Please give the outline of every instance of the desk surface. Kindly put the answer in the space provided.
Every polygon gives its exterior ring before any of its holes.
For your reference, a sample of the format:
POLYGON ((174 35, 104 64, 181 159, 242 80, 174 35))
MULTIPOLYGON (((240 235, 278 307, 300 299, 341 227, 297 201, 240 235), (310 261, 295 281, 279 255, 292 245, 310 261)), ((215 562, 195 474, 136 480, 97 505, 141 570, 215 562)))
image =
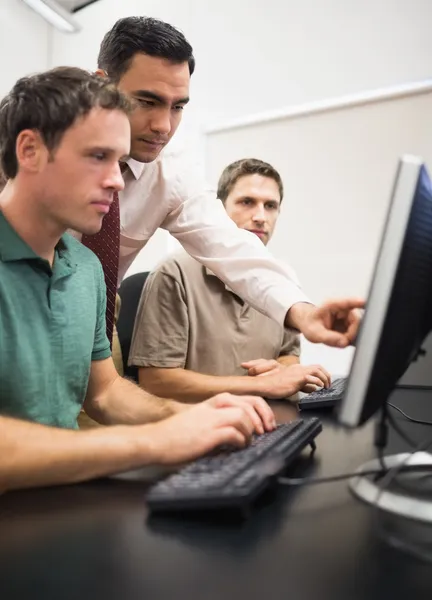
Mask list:
MULTIPOLYGON (((293 489, 280 488, 272 499, 256 510, 248 521, 231 523, 215 519, 204 521, 156 517, 147 519, 143 483, 107 480, 101 480, 83 485, 6 494, 0 498, 0 595, 2 599, 85 600, 145 600, 160 599, 221 600, 240 599, 347 600, 430 599, 432 592, 432 566, 406 555, 382 542, 376 532, 377 519, 372 510, 351 497, 345 482, 293 489)), ((328 475, 352 470, 373 456, 371 426, 349 433, 325 421, 324 430, 317 440, 318 448, 312 469, 315 475, 328 475)), ((397 391, 391 400, 415 416, 432 417, 432 399, 427 392, 397 391)), ((431 434, 430 428, 408 424, 407 429, 420 440, 431 434)), ((281 420, 289 418, 289 408, 277 405, 276 412, 281 420)), ((401 449, 399 440, 392 438, 390 451, 401 449)))

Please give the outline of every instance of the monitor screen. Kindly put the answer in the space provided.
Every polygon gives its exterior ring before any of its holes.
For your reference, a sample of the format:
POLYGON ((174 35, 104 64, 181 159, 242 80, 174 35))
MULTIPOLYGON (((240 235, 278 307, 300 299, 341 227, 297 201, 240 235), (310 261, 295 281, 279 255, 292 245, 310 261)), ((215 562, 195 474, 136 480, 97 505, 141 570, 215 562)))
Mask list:
POLYGON ((406 156, 400 160, 397 171, 390 204, 366 304, 366 308, 357 339, 356 349, 343 400, 339 408, 338 418, 341 424, 355 428, 368 420, 386 401, 400 378, 417 355, 432 325, 432 184, 422 160, 416 157, 406 156))

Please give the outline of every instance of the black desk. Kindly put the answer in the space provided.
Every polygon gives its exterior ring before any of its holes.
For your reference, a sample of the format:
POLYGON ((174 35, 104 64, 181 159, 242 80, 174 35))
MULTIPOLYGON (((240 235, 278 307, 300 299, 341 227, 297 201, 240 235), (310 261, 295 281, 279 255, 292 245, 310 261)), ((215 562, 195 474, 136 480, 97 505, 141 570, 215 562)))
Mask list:
MULTIPOLYGON (((2 600, 30 599, 57 600, 113 600, 194 599, 199 600, 273 600, 289 598, 293 600, 417 600, 430 599, 432 594, 432 567, 389 547, 380 540, 374 530, 375 522, 371 509, 352 498, 345 482, 296 489, 279 489, 273 501, 264 505, 244 524, 215 520, 203 522, 162 518, 147 520, 142 483, 103 480, 87 484, 56 489, 11 493, 0 497, 0 596, 2 600)), ((350 434, 331 424, 325 424, 325 430, 319 437, 314 474, 328 475, 353 469, 373 455, 371 426, 350 434)), ((432 399, 428 393, 397 391, 391 399, 413 415, 432 418, 432 399)), ((419 439, 432 435, 430 428, 406 424, 408 430, 419 439)), ((399 438, 392 437, 390 451, 403 449, 399 438)), ((290 409, 278 406, 276 410, 279 417, 287 416, 290 409)))

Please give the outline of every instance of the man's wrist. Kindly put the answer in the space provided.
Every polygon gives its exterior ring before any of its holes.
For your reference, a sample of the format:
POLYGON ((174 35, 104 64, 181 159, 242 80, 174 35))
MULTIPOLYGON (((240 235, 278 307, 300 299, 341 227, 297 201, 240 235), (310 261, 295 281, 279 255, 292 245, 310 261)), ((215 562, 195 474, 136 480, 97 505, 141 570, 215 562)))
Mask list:
POLYGON ((101 429, 96 432, 106 438, 105 434, 109 434, 107 456, 109 456, 109 452, 113 452, 116 458, 122 457, 127 464, 127 469, 135 468, 155 463, 157 460, 157 444, 152 441, 154 424, 147 424, 145 425, 118 425, 101 429))
POLYGON ((260 376, 248 377, 250 384, 251 390, 247 392, 253 395, 257 395, 265 397, 271 394, 271 390, 272 376, 270 375, 260 376))
POLYGON ((169 416, 173 416, 191 408, 192 405, 190 404, 185 403, 172 400, 168 400, 168 407, 170 412, 169 416))
POLYGON ((285 327, 293 328, 298 330, 299 332, 303 331, 305 321, 315 308, 313 304, 305 302, 297 302, 288 310, 285 319, 285 327))
POLYGON ((166 460, 164 444, 165 440, 161 436, 159 430, 160 424, 157 422, 139 426, 133 426, 130 437, 131 448, 136 460, 143 466, 160 464, 166 460))

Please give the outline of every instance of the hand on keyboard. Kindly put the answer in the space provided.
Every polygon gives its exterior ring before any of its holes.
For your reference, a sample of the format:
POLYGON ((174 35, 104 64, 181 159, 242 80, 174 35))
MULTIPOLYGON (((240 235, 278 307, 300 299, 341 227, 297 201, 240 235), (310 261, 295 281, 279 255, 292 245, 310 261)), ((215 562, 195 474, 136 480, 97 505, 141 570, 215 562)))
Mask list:
POLYGON ((331 375, 320 365, 298 365, 284 366, 280 369, 262 373, 256 376, 260 379, 258 390, 264 397, 272 399, 285 398, 293 395, 300 391, 309 392, 314 390, 318 387, 328 388, 331 384, 331 375))
POLYGON ((338 378, 334 379, 330 388, 317 390, 300 399, 299 406, 300 410, 304 410, 311 409, 309 410, 328 408, 333 408, 338 402, 342 400, 345 390, 347 382, 347 378, 338 378))
POLYGON ((242 407, 247 413, 254 425, 255 433, 262 434, 266 431, 271 431, 276 428, 276 421, 274 413, 268 404, 261 397, 255 396, 237 396, 227 393, 223 393, 210 398, 207 402, 216 408, 237 407, 242 407))
MULTIPOLYGON (((152 462, 164 465, 171 465, 190 461, 207 453, 220 445, 227 444, 242 448, 250 443, 253 434, 259 429, 255 426, 258 420, 261 424, 261 432, 263 426, 255 406, 260 405, 261 410, 264 401, 258 398, 236 397, 229 394, 220 395, 185 410, 165 420, 154 424, 143 426, 144 439, 150 448, 150 454, 152 462)), ((266 419, 270 419, 267 413, 266 419)))

